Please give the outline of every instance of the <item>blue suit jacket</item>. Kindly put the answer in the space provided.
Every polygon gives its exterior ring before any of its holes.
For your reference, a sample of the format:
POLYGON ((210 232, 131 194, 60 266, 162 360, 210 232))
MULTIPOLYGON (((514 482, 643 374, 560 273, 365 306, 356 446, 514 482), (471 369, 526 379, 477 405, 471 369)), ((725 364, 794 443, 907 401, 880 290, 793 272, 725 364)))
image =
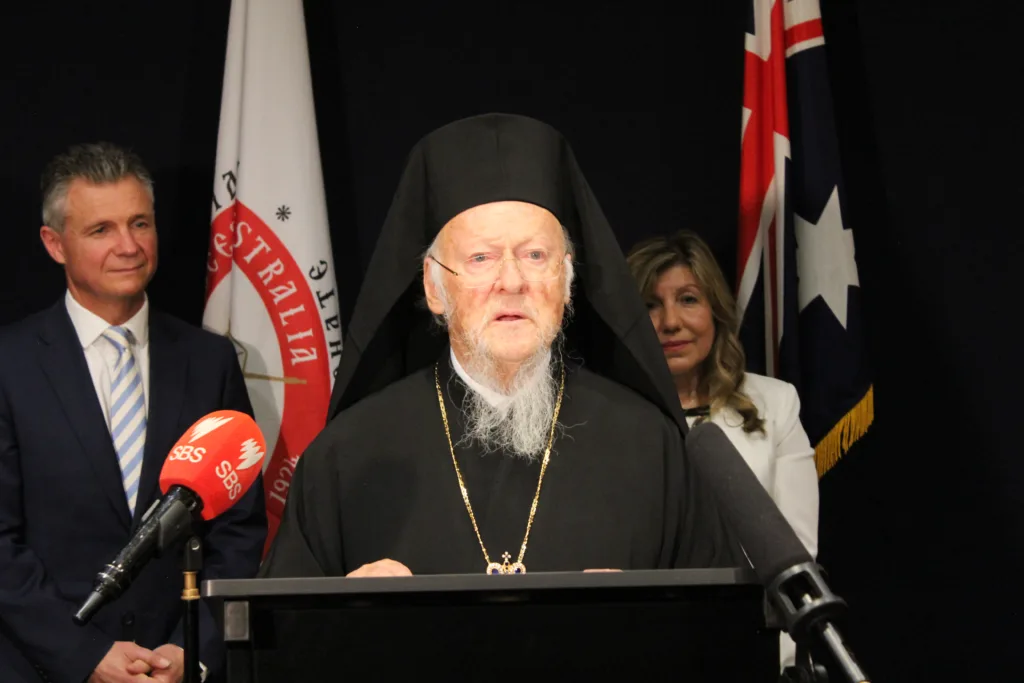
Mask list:
MULTIPOLYGON (((180 551, 151 561, 118 601, 105 605, 84 628, 73 624, 72 613, 91 590, 95 574, 128 542, 152 502, 160 497, 157 479, 169 449, 184 431, 204 414, 223 408, 253 413, 233 346, 227 339, 150 310, 150 387, 146 442, 135 516, 130 517, 118 462, 83 353, 62 299, 56 306, 0 331, 0 670, 3 681, 83 683, 115 640, 132 640, 149 649, 171 641, 181 645, 181 592, 183 583, 180 551)), ((203 579, 253 577, 258 569, 267 531, 262 478, 229 512, 197 528, 204 540, 203 579)), ((201 613, 201 659, 216 680, 223 668, 221 638, 205 605, 201 613)))

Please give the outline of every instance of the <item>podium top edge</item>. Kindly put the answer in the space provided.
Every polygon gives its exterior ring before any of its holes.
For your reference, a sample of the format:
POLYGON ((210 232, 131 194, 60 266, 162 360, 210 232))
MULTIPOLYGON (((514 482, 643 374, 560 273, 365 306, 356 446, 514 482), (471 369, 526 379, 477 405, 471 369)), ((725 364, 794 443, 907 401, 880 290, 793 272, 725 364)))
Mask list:
POLYGON ((704 568, 700 569, 642 570, 615 572, 540 572, 514 576, 498 576, 467 574, 425 575, 405 577, 362 577, 354 579, 342 577, 230 579, 215 579, 202 582, 202 597, 217 599, 336 594, 365 595, 388 593, 421 594, 463 592, 506 592, 528 590, 561 590, 607 588, 613 589, 730 586, 761 586, 752 570, 741 568, 704 568))

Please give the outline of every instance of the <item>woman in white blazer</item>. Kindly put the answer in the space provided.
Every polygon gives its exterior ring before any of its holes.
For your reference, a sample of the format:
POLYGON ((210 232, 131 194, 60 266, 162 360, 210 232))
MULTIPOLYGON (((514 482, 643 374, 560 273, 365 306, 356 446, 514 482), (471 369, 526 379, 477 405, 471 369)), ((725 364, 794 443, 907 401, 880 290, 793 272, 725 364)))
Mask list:
MULTIPOLYGON (((693 232, 682 231, 672 236, 655 238, 636 245, 626 259, 647 306, 689 423, 708 419, 720 426, 750 467, 812 556, 817 555, 818 509, 818 479, 811 445, 799 419, 800 401, 793 384, 745 371, 745 355, 738 338, 739 318, 734 297, 708 245, 693 232)), ((783 667, 792 664, 794 645, 783 633, 781 648, 783 667)))

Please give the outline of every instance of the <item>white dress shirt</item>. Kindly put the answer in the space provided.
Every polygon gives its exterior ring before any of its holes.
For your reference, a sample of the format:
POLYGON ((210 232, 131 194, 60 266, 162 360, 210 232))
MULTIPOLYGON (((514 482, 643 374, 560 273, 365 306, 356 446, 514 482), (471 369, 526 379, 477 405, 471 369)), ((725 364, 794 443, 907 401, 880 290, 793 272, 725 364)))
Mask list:
MULTIPOLYGON (((89 370, 106 423, 110 431, 110 396, 113 374, 119 354, 116 348, 101 335, 112 325, 80 304, 68 290, 65 300, 67 310, 84 352, 89 370)), ((138 312, 122 326, 131 332, 133 338, 132 349, 136 364, 140 371, 143 386, 144 406, 148 418, 149 381, 150 375, 149 368, 148 297, 138 312)))

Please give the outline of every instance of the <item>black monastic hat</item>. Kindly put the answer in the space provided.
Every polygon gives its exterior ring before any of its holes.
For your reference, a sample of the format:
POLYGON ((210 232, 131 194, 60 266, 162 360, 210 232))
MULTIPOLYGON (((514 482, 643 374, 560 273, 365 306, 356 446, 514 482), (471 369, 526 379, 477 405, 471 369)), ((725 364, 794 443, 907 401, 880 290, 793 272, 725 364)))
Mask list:
POLYGON ((379 237, 351 319, 337 373, 328 416, 328 422, 341 411, 386 386, 436 361, 448 343, 422 302, 422 256, 442 228, 460 212, 488 202, 517 200, 536 204, 550 210, 568 230, 575 247, 574 313, 565 328, 565 348, 572 358, 581 358, 585 367, 641 394, 675 420, 685 434, 687 427, 658 341, 621 249, 565 138, 551 126, 524 116, 489 113, 453 122, 427 135, 412 149, 379 237))

